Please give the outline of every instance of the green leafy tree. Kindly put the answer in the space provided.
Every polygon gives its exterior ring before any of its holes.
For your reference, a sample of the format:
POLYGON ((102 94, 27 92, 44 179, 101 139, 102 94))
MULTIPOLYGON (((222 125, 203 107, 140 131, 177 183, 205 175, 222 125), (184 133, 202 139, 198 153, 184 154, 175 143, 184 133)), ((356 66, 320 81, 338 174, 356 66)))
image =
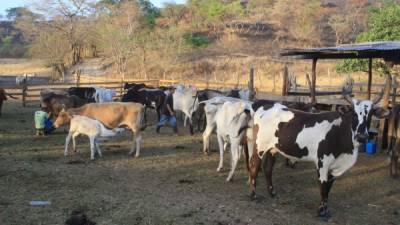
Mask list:
MULTIPOLYGON (((367 25, 367 31, 364 32, 358 35, 355 42, 362 43, 360 42, 383 41, 391 41, 400 40, 400 5, 394 3, 390 3, 385 6, 381 8, 373 8, 371 9, 367 25)), ((364 71, 368 71, 368 60, 362 60, 352 59, 350 60, 344 60, 344 62, 337 65, 337 70, 339 73, 350 72, 364 71)), ((375 60, 373 67, 376 70, 381 73, 387 73, 388 69, 385 64, 381 61, 375 60)))

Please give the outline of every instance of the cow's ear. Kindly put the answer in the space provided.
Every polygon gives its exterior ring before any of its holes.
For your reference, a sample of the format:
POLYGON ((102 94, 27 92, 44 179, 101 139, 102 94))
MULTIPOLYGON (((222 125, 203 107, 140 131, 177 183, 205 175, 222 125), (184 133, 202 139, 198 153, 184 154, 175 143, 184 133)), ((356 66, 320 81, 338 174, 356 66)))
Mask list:
POLYGON ((341 115, 344 115, 350 112, 352 109, 350 106, 344 105, 343 106, 339 106, 337 110, 341 115))
POLYGON ((373 109, 373 115, 378 118, 380 119, 387 118, 390 114, 390 110, 385 108, 379 107, 377 107, 373 109))

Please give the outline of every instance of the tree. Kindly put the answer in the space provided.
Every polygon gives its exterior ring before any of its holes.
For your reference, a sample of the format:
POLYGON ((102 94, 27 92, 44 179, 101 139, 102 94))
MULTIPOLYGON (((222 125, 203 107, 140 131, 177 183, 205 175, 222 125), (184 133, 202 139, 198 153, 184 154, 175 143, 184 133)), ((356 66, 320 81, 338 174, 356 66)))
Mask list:
MULTIPOLYGON (((369 15, 367 25, 367 31, 364 32, 358 35, 355 42, 385 41, 391 41, 400 40, 400 5, 394 3, 390 3, 382 8, 372 8, 369 15)), ((349 72, 364 71, 368 71, 368 60, 357 60, 353 59, 351 60, 344 60, 344 63, 338 64, 337 69, 338 72, 349 72)), ((387 73, 389 69, 380 61, 375 60, 375 62, 373 66, 376 71, 383 73, 387 73)))
POLYGON ((279 0, 274 3, 273 8, 271 15, 271 22, 277 27, 278 31, 276 35, 277 41, 290 40, 294 40, 303 44, 305 43, 314 45, 318 43, 321 39, 321 30, 319 26, 318 27, 320 17, 318 13, 321 11, 321 6, 320 1, 314 0, 299 0, 295 1, 287 0, 279 0))
POLYGON ((6 10, 6 16, 8 20, 10 20, 14 21, 22 17, 26 16, 31 17, 35 16, 35 15, 32 11, 25 7, 14 7, 6 10))
POLYGON ((331 15, 328 21, 328 23, 334 31, 336 39, 336 44, 344 43, 352 41, 355 39, 356 35, 365 29, 366 23, 365 25, 367 10, 370 3, 366 0, 347 0, 341 8, 339 5, 331 15))
POLYGON ((110 12, 105 12, 100 15, 97 32, 98 32, 100 40, 100 46, 105 52, 107 54, 111 55, 116 67, 118 73, 124 76, 127 68, 127 61, 135 54, 135 50, 138 48, 137 41, 138 35, 143 29, 143 22, 144 16, 137 2, 133 1, 127 1, 120 4, 110 5, 109 8, 110 12))
POLYGON ((50 18, 51 22, 46 24, 52 28, 54 28, 50 30, 53 32, 59 32, 62 37, 66 39, 69 43, 70 53, 69 61, 71 65, 75 65, 77 63, 81 60, 81 53, 83 46, 82 42, 85 37, 88 33, 84 30, 85 23, 84 19, 91 13, 90 9, 91 3, 95 2, 92 0, 43 0, 35 6, 35 10, 46 16, 50 18))

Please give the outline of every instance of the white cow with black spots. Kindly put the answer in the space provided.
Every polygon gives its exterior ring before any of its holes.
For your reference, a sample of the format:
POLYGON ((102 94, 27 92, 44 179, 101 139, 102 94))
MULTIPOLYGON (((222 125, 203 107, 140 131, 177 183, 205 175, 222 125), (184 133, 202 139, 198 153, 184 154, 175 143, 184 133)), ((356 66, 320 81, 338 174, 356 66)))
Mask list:
POLYGON ((254 140, 251 158, 248 167, 250 171, 249 181, 251 196, 255 197, 256 179, 260 167, 263 166, 266 177, 269 194, 274 197, 275 193, 272 183, 272 172, 275 159, 275 154, 278 153, 293 161, 308 161, 313 162, 316 166, 320 187, 321 200, 318 212, 319 217, 328 217, 329 213, 327 205, 329 192, 335 179, 353 166, 357 160, 359 143, 365 141, 368 136, 368 126, 372 115, 382 118, 388 116, 389 112, 380 108, 375 106, 381 96, 373 102, 368 100, 360 101, 344 96, 351 103, 351 107, 342 107, 340 112, 310 113, 290 109, 280 104, 276 104, 272 107, 268 108, 261 107, 254 113, 254 121, 252 134, 253 138, 248 141, 254 140))

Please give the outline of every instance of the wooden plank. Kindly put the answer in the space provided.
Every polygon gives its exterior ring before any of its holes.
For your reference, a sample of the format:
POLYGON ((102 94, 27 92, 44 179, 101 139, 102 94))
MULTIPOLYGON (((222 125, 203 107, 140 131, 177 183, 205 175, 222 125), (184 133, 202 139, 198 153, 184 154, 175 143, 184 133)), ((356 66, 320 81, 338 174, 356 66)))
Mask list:
MULTIPOLYGON (((315 96, 319 96, 336 95, 342 95, 342 91, 338 91, 334 92, 335 91, 327 92, 320 92, 316 91, 315 94, 315 96)), ((310 92, 288 92, 287 96, 288 95, 297 96, 310 96, 310 92)))

